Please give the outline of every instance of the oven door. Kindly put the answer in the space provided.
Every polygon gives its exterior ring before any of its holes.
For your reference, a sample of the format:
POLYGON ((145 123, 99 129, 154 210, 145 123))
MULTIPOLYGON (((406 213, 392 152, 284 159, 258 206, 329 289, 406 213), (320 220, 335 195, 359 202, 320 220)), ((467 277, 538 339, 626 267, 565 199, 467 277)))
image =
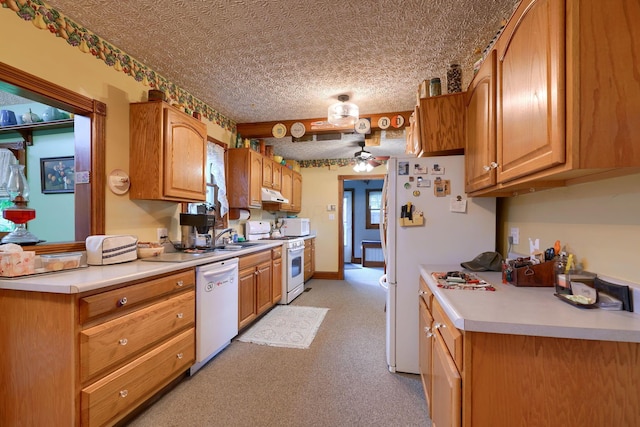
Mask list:
POLYGON ((287 280, 286 279, 288 293, 304 283, 304 247, 300 248, 291 248, 287 249, 287 264, 286 268, 287 280))

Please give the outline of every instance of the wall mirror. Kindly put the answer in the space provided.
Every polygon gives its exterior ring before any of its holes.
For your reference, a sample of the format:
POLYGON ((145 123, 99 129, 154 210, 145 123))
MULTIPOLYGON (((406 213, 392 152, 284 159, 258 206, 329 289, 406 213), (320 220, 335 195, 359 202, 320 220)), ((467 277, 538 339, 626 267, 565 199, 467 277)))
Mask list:
MULTIPOLYGON (((75 220, 73 236, 69 241, 55 242, 51 241, 28 247, 38 253, 49 253, 85 250, 84 242, 87 236, 97 234, 104 234, 105 197, 104 168, 106 104, 86 97, 0 62, 0 90, 42 104, 68 112, 73 114, 73 158, 75 173, 83 173, 86 179, 76 180, 72 201, 75 220)), ((12 127, 0 127, 0 132, 13 132, 25 142, 26 149, 36 127, 23 124, 12 127)), ((47 211, 36 212, 36 221, 47 221, 47 211)), ((29 165, 34 168, 40 165, 29 165)))

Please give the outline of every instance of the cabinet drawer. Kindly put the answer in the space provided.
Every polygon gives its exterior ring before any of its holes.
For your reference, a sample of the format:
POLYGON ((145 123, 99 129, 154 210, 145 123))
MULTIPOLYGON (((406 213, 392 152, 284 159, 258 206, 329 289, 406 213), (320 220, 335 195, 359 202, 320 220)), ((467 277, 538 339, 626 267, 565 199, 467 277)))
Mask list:
POLYGON ((240 257, 239 262, 239 269, 242 269, 260 264, 260 263, 267 262, 271 260, 271 251, 267 250, 240 257))
POLYGON ((89 426, 99 426, 115 423, 191 366, 195 360, 195 330, 191 328, 142 356, 120 369, 82 390, 81 397, 82 425, 89 426))
POLYGON ((434 321, 433 330, 434 334, 439 334, 446 346, 459 371, 463 372, 463 360, 462 349, 463 345, 462 334, 451 322, 444 312, 437 300, 433 300, 433 308, 432 312, 434 321))
POLYGON ((191 291, 141 309, 121 317, 81 331, 80 338, 81 381, 85 382, 100 373, 123 362, 128 358, 150 347, 194 323, 195 313, 195 292, 191 291))
POLYGON ((134 307, 150 301, 159 297, 191 288, 195 286, 195 272, 193 269, 188 271, 182 272, 159 278, 150 280, 145 282, 86 297, 80 299, 79 305, 80 315, 80 323, 83 324, 90 320, 103 316, 120 312, 125 313, 129 311, 130 307, 134 307))
POLYGON ((421 298, 425 303, 428 310, 432 312, 432 306, 433 294, 425 281, 421 276, 419 280, 420 285, 419 294, 421 298))
POLYGON ((272 259, 280 259, 282 256, 282 247, 277 247, 272 249, 272 259))

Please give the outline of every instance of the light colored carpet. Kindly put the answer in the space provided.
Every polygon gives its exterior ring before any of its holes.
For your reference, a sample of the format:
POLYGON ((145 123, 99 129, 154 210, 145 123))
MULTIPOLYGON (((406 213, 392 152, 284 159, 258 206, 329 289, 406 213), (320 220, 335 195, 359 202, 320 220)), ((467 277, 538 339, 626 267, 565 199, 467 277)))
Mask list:
POLYGON ((345 271, 345 280, 324 280, 312 279, 305 285, 312 290, 303 293, 289 305, 298 306, 325 307, 329 310, 309 349, 304 350, 247 343, 234 339, 232 343, 193 376, 186 378, 138 416, 128 421, 128 427, 385 427, 427 427, 431 425, 419 375, 388 372, 385 358, 385 291, 377 284, 383 269, 366 268, 345 271))
POLYGON ((307 349, 315 337, 316 333, 329 309, 316 307, 292 306, 277 306, 261 319, 246 332, 241 335, 238 339, 239 341, 272 346, 307 349))

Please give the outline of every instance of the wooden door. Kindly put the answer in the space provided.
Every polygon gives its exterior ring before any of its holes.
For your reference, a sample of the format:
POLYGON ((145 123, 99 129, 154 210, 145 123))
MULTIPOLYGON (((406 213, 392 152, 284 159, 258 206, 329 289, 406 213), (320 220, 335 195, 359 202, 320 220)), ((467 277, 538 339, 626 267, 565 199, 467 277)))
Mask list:
POLYGON ((420 296, 419 341, 419 365, 420 373, 430 418, 432 415, 432 392, 431 388, 432 380, 432 350, 433 334, 431 330, 433 319, 423 298, 420 296))
POLYGON ((302 178, 301 174, 297 172, 293 172, 292 179, 292 191, 291 212, 301 212, 302 185, 302 178))
POLYGON ((272 306, 272 281, 271 260, 259 264, 256 268, 256 314, 259 315, 272 306))
POLYGON ((431 414, 433 427, 457 427, 461 426, 461 378, 452 359, 449 355, 448 351, 444 343, 438 334, 434 334, 433 346, 432 373, 432 400, 431 404, 432 412, 431 414))
POLYGON ((249 176, 250 181, 249 184, 249 198, 250 206, 255 207, 262 207, 262 197, 261 193, 262 185, 262 172, 263 174, 262 156, 258 153, 250 149, 249 154, 249 169, 250 167, 249 176))
POLYGON ((268 159, 262 158, 262 186, 268 188, 273 188, 273 178, 274 162, 268 159))
POLYGON ((200 122, 177 110, 167 107, 164 112, 164 195, 168 197, 180 198, 186 200, 205 200, 205 192, 206 188, 205 181, 206 143, 206 127, 200 122))
POLYGON ((255 267, 249 267, 239 271, 239 278, 238 282, 239 290, 239 330, 253 321, 257 317, 255 308, 256 306, 256 280, 255 267))
POLYGON ((286 167, 284 167, 280 170, 282 171, 281 184, 281 193, 285 199, 289 200, 289 203, 281 203, 281 210, 286 211, 290 210, 293 202, 293 171, 286 167))
POLYGON ((272 303, 275 304, 279 302, 282 296, 282 279, 283 270, 282 263, 282 258, 273 259, 272 266, 272 303))
POLYGON ((487 57, 477 73, 468 89, 467 94, 465 121, 465 135, 466 139, 465 152, 465 192, 470 192, 490 187, 496 184, 496 136, 495 107, 496 53, 494 49, 487 57))
POLYGON ((565 62, 564 1, 542 0, 529 0, 522 3, 504 33, 505 40, 501 43, 502 49, 498 53, 497 74, 498 78, 497 95, 497 136, 498 182, 504 182, 561 164, 565 163, 565 62))

